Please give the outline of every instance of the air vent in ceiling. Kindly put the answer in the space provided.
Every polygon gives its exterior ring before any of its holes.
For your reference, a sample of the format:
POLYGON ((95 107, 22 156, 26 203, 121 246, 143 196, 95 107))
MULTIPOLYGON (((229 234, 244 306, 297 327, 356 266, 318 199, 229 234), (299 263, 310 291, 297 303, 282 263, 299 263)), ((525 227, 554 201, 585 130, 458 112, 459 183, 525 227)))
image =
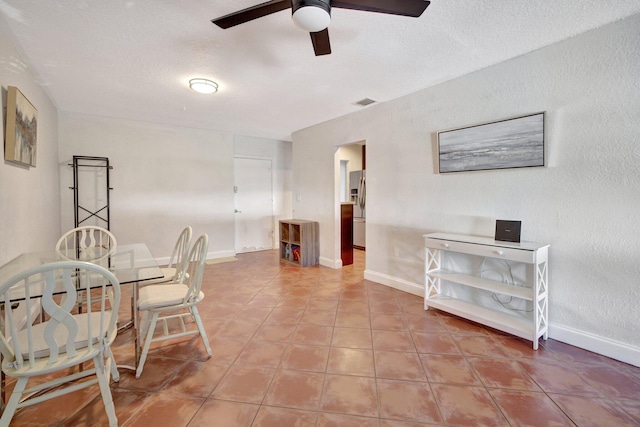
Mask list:
POLYGON ((359 106, 364 107, 371 104, 375 103, 376 101, 372 99, 368 98, 365 98, 361 100, 354 103, 354 105, 358 105, 359 106))

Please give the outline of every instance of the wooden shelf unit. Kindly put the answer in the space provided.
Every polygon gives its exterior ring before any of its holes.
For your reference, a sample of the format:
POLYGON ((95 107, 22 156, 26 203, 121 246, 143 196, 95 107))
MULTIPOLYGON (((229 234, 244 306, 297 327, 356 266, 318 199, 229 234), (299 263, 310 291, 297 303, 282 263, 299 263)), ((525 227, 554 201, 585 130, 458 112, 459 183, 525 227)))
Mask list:
POLYGON ((314 221, 290 219, 291 220, 279 220, 279 241, 280 259, 303 267, 319 264, 319 226, 318 222, 314 221))
POLYGON ((538 338, 548 339, 548 245, 529 242, 516 243, 496 241, 491 238, 440 233, 425 234, 425 310, 431 307, 474 321, 533 342, 533 349, 538 349, 538 338), (482 267, 479 274, 467 274, 467 271, 458 271, 455 266, 465 262, 450 262, 454 267, 446 271, 445 264, 454 254, 460 261, 480 259, 483 266, 485 259, 502 260, 509 272, 519 264, 531 270, 522 283, 515 283, 512 276, 501 281, 482 278, 482 267), (512 309, 501 303, 499 297, 523 301, 531 305, 531 310, 512 309))

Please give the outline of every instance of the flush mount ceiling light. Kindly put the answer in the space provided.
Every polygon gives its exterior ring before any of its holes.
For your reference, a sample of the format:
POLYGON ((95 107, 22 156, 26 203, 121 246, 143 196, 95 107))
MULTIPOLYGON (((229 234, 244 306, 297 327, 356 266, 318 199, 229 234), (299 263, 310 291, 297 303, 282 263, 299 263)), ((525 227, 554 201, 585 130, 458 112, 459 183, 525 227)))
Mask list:
POLYGON ((209 94, 214 93, 218 91, 218 84, 210 80, 199 78, 194 79, 190 79, 189 84, 190 88, 197 92, 205 94, 209 94))
POLYGON ((295 24, 302 29, 311 32, 318 32, 328 28, 330 21, 330 7, 329 0, 294 0, 292 3, 292 18, 295 24))

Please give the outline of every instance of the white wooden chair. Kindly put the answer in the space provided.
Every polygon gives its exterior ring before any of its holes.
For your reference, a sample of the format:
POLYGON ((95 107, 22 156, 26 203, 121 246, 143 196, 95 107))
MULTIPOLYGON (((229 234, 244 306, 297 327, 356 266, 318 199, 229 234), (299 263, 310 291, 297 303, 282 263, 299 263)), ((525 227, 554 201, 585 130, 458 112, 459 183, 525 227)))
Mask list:
MULTIPOLYGON (((88 261, 100 264, 107 268, 109 267, 108 260, 104 260, 116 250, 117 246, 117 242, 115 236, 109 230, 98 226, 90 225, 75 228, 68 231, 61 236, 56 245, 56 252, 64 259, 73 260, 88 261)), ((82 311, 83 298, 78 299, 79 310, 82 311)), ((80 296, 83 296, 81 291, 80 296)))
POLYGON ((140 287, 137 305, 138 312, 142 313, 141 332, 143 348, 136 372, 136 379, 141 376, 151 343, 191 335, 200 335, 209 357, 213 355, 200 317, 196 305, 205 298, 201 289, 203 274, 208 246, 208 237, 205 233, 197 239, 189 253, 187 264, 180 282, 172 282, 161 284, 140 287), (191 318, 195 321, 197 329, 188 330, 185 323, 185 318, 191 318), (158 321, 162 322, 162 335, 154 338, 158 321), (179 324, 179 330, 170 332, 169 321, 179 324))
POLYGON ((2 370, 8 377, 15 377, 17 381, 0 420, 0 426, 8 426, 16 410, 87 387, 98 384, 100 389, 110 426, 117 426, 117 420, 109 385, 110 376, 118 382, 119 376, 110 346, 117 334, 117 313, 121 295, 119 282, 114 275, 102 267, 90 263, 78 261, 61 261, 40 266, 17 275, 0 286, 0 303, 7 312, 8 334, 0 329, 0 350, 3 356, 2 370), (27 310, 39 299, 47 320, 40 323, 28 323, 19 329, 12 312, 12 302, 21 298, 27 310), (87 305, 86 313, 73 315, 72 310, 77 305, 77 283, 91 283, 92 287, 85 292, 93 299, 99 299, 98 303, 87 305), (28 381, 33 377, 48 375, 55 372, 66 374, 26 388, 28 381), (80 369, 79 365, 89 361, 94 362, 90 369, 80 369), (92 376, 96 377, 81 382, 77 381, 92 376), (22 399, 34 394, 32 398, 22 399), (95 280, 99 275, 100 283, 95 280))
POLYGON ((160 268, 163 274, 162 278, 145 281, 142 285, 145 286, 155 284, 171 282, 179 282, 186 265, 187 259, 192 237, 192 228, 188 225, 180 234, 172 253, 168 266, 160 268))
POLYGON ((115 236, 108 230, 102 227, 96 226, 82 226, 70 230, 61 236, 56 245, 56 250, 62 257, 66 259, 88 261, 96 261, 106 257, 112 253, 116 249, 117 243, 115 236))

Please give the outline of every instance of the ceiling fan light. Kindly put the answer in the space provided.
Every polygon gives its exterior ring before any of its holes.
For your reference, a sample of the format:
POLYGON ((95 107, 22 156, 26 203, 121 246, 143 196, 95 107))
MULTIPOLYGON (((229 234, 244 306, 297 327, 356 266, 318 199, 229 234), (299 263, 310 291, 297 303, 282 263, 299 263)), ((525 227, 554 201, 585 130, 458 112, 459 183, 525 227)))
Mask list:
POLYGON ((295 24, 300 28, 309 32, 318 32, 328 28, 330 21, 330 6, 328 1, 318 0, 315 1, 311 0, 301 0, 299 1, 294 1, 293 12, 292 18, 295 24))
POLYGON ((197 92, 205 94, 209 94, 214 93, 218 91, 218 84, 208 79, 197 78, 195 79, 190 79, 189 84, 190 88, 197 92))

